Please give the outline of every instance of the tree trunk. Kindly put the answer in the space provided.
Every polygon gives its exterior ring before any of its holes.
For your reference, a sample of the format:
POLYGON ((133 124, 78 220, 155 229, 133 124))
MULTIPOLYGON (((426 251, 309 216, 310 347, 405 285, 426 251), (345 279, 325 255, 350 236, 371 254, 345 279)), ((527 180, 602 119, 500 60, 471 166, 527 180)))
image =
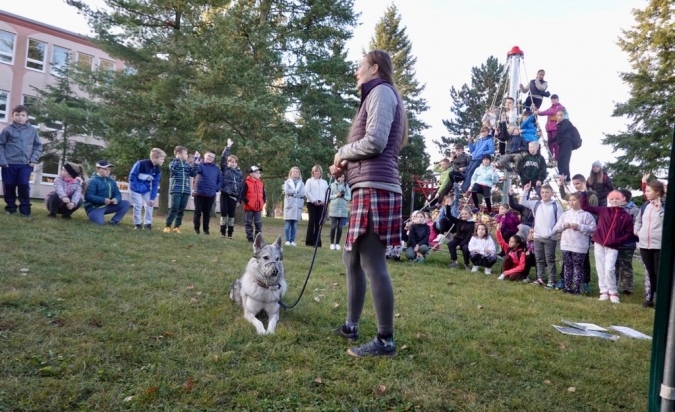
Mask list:
POLYGON ((161 174, 159 193, 159 200, 158 207, 157 211, 159 215, 166 215, 168 214, 170 179, 170 174, 168 170, 167 170, 161 174))

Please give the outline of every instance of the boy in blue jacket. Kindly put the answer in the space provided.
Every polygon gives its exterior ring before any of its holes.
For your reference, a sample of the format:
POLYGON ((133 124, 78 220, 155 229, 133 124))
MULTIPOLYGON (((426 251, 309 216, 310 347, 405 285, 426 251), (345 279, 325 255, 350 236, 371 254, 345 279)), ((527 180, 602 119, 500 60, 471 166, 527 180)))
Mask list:
POLYGON ((491 155, 495 153, 494 138, 490 133, 490 129, 487 127, 481 127, 479 137, 474 143, 473 138, 469 137, 468 144, 471 155, 471 162, 467 168, 465 175, 464 181, 461 187, 461 192, 463 193, 467 192, 470 186, 472 176, 476 168, 480 166, 484 155, 491 155))
POLYGON ((200 223, 202 221, 203 235, 210 235, 209 231, 210 215, 216 195, 222 186, 222 176, 220 168, 214 163, 215 155, 215 151, 207 150, 204 156, 203 162, 200 162, 199 155, 196 151, 194 162, 196 170, 195 188, 193 192, 194 202, 194 216, 193 220, 195 233, 200 234, 200 223))
POLYGON ((8 214, 15 214, 17 210, 16 201, 18 192, 19 206, 19 212, 24 216, 30 216, 31 212, 30 195, 30 177, 42 153, 42 146, 36 128, 28 122, 28 112, 25 106, 19 105, 12 110, 13 122, 4 128, 0 134, 0 165, 2 178, 4 198, 6 205, 5 209, 8 214))
POLYGON ((150 154, 150 159, 146 159, 137 161, 132 168, 129 175, 130 187, 130 195, 133 208, 133 217, 134 227, 136 230, 144 228, 148 230, 152 228, 152 221, 154 206, 158 191, 158 187, 161 176, 161 168, 167 155, 163 150, 156 148, 152 148, 150 154), (145 211, 144 219, 142 219, 142 211, 144 205, 145 211))
POLYGON ((129 202, 122 199, 117 183, 110 176, 110 168, 114 166, 106 160, 100 160, 96 165, 96 172, 87 183, 87 187, 85 195, 85 210, 90 221, 100 225, 105 224, 104 215, 113 213, 115 214, 109 223, 112 225, 118 225, 127 212, 130 206, 129 202))

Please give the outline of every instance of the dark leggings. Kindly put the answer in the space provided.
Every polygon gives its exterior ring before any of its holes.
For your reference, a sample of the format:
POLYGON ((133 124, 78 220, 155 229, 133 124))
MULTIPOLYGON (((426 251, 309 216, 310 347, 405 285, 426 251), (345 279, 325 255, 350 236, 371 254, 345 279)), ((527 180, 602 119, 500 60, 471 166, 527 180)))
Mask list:
POLYGON ((364 306, 367 285, 366 275, 370 283, 372 298, 377 319, 378 335, 383 336, 393 336, 394 300, 393 290, 387 269, 385 256, 386 248, 376 233, 369 232, 356 239, 352 246, 352 251, 343 251, 343 261, 347 274, 347 298, 348 302, 346 323, 352 325, 358 325, 364 306))
MULTIPOLYGON (((463 239, 453 238, 448 244, 448 246, 452 262, 457 261, 457 246, 463 243, 463 239)), ((461 249, 463 254, 464 264, 467 265, 469 264, 469 256, 470 256, 468 248, 468 244, 463 245, 461 249)))
POLYGON ((647 271, 648 276, 650 284, 650 288, 647 294, 647 300, 652 300, 656 290, 658 274, 658 270, 660 254, 660 249, 646 249, 640 248, 640 254, 647 271))
POLYGON ((483 195, 483 199, 486 205, 488 214, 492 212, 491 197, 491 187, 487 186, 483 186, 478 184, 474 184, 472 188, 472 198, 474 202, 476 208, 480 208, 480 204, 478 200, 478 195, 479 193, 483 195))

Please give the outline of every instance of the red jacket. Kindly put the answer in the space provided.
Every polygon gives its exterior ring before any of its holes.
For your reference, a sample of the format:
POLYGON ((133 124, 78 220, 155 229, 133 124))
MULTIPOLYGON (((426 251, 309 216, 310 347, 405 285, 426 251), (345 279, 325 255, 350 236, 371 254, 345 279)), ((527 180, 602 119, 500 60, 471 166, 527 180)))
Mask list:
POLYGON ((266 194, 263 182, 259 179, 254 179, 249 175, 246 179, 243 186, 241 199, 244 206, 244 211, 255 211, 257 212, 262 211, 266 200, 266 194))
POLYGON ((526 265, 526 259, 527 257, 524 249, 511 250, 501 234, 501 230, 496 230, 496 236, 497 240, 501 248, 504 252, 505 256, 509 256, 516 265, 516 266, 502 273, 507 276, 512 274, 524 272, 526 265))
POLYGON ((622 207, 611 207, 591 206, 588 204, 586 192, 582 192, 580 202, 582 209, 597 216, 597 228, 593 236, 593 242, 614 249, 619 249, 621 245, 629 240, 633 238, 633 219, 629 213, 622 207))

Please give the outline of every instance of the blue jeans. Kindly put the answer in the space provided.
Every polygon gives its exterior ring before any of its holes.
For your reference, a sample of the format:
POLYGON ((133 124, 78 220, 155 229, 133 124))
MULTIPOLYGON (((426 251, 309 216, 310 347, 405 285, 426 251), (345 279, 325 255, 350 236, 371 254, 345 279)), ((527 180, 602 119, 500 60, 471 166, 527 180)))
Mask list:
POLYGON ((97 224, 101 225, 105 224, 104 215, 115 213, 111 221, 117 224, 121 221, 127 212, 130 207, 130 203, 126 200, 122 200, 117 204, 109 204, 104 207, 102 206, 92 210, 87 214, 89 219, 93 222, 97 224))
POLYGON ((473 175, 475 171, 482 163, 482 158, 477 160, 472 160, 468 166, 465 172, 465 177, 461 187, 461 192, 463 193, 467 192, 470 186, 471 180, 473 175))
POLYGON ((6 205, 5 210, 9 213, 16 213, 17 209, 16 202, 18 191, 19 207, 19 212, 24 215, 31 215, 30 190, 30 176, 34 168, 26 164, 11 164, 6 167, 3 167, 1 172, 2 178, 4 198, 6 205))
POLYGON ((291 242, 295 242, 296 235, 297 229, 297 220, 285 220, 284 232, 286 241, 291 242))

